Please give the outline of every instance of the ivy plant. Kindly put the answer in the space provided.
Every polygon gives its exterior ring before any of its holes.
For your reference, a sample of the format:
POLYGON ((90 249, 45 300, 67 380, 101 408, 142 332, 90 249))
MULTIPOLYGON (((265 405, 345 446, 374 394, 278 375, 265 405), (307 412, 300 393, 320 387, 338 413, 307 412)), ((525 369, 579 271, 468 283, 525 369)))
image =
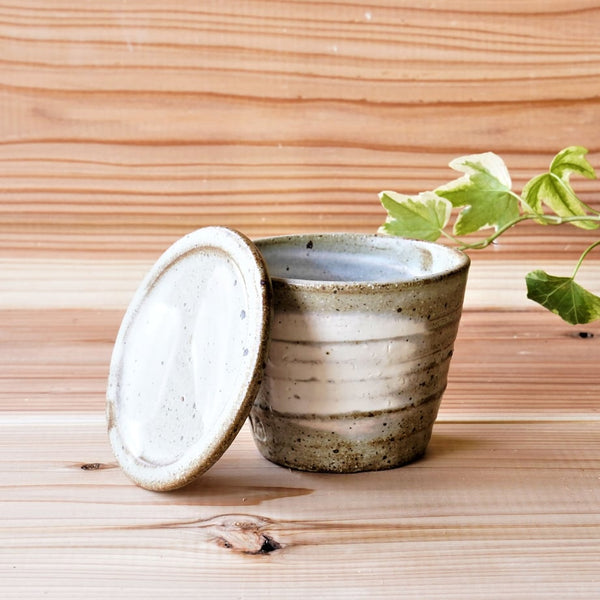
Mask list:
MULTIPOLYGON (((491 152, 460 157, 450 163, 451 168, 461 173, 460 177, 432 191, 426 191, 412 196, 390 191, 380 192, 380 199, 388 215, 379 231, 392 235, 434 241, 443 236, 450 239, 459 248, 465 251, 485 248, 511 228, 525 221, 533 221, 544 226, 557 226, 567 224, 591 231, 600 227, 600 213, 584 203, 577 195, 570 182, 571 175, 576 174, 592 180, 597 176, 586 157, 588 151, 579 145, 564 149, 555 156, 546 172, 533 177, 524 187, 520 195, 513 191, 511 177, 503 159, 491 152), (492 231, 488 236, 469 242, 463 238, 487 229, 492 231), (450 226, 453 213, 457 216, 450 226)), ((600 244, 600 240, 595 240, 583 251, 570 277, 558 277, 537 269, 526 275, 527 297, 553 312, 570 324, 581 324, 600 319, 600 297, 582 287, 574 279, 588 254, 600 244)))

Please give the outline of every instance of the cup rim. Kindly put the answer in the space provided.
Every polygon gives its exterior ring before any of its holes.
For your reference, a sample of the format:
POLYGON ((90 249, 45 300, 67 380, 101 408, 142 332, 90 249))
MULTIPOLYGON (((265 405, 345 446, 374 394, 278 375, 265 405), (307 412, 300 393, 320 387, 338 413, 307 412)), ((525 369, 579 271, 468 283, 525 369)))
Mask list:
MULTIPOLYGON (((469 256, 461 250, 435 242, 410 238, 377 233, 343 232, 318 232, 314 233, 298 233, 261 237, 252 241, 261 253, 264 247, 279 245, 283 241, 293 241, 300 244, 312 242, 317 239, 366 241, 371 240, 385 240, 385 243, 413 246, 419 248, 430 249, 451 255, 455 258, 456 264, 450 268, 414 276, 409 279, 369 280, 337 280, 296 278, 269 274, 272 283, 297 288, 313 288, 325 291, 336 290, 349 292, 368 289, 374 292, 389 289, 409 288, 439 281, 468 272, 471 261, 469 256)), ((268 260, 263 256, 269 270, 268 260)))

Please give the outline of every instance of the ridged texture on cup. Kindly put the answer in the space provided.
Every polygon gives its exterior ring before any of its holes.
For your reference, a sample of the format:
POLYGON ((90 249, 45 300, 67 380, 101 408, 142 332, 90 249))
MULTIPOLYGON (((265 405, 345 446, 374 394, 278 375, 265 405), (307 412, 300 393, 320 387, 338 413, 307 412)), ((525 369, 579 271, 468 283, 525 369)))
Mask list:
MULTIPOLYGON (((281 465, 308 471, 351 472, 397 467, 418 458, 425 452, 446 384, 449 365, 460 317, 468 266, 466 258, 461 266, 434 276, 387 283, 286 280, 273 276, 274 310, 271 344, 264 380, 251 412, 251 418, 256 445, 266 458, 281 465)), ((313 236, 307 243, 311 249, 320 244, 319 236, 313 236)), ((356 244, 364 244, 366 236, 354 236, 356 244)))

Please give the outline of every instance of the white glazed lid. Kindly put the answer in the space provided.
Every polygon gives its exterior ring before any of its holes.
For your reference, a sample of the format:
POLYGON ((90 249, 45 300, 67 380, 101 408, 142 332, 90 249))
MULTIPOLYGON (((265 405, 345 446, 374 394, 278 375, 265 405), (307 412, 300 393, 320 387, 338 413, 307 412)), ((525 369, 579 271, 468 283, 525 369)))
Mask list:
POLYGON ((178 240, 156 262, 136 292, 124 316, 113 350, 107 392, 107 414, 109 437, 116 457, 126 474, 140 486, 153 490, 169 490, 183 486, 212 466, 229 446, 246 420, 259 388, 267 352, 271 307, 271 288, 263 258, 250 240, 238 232, 222 227, 205 227, 178 240))

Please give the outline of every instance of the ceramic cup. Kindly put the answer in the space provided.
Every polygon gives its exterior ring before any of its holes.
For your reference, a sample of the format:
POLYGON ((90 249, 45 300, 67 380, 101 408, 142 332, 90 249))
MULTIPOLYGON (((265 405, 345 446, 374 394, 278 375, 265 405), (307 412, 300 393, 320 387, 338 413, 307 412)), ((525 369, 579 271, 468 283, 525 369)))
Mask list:
POLYGON ((353 472, 393 468, 415 460, 425 452, 446 384, 449 366, 461 313, 470 259, 463 253, 437 244, 387 236, 344 234, 300 235, 259 239, 256 243, 267 265, 273 284, 274 314, 269 355, 262 384, 250 415, 255 442, 263 456, 277 464, 301 470, 325 472, 353 472))

